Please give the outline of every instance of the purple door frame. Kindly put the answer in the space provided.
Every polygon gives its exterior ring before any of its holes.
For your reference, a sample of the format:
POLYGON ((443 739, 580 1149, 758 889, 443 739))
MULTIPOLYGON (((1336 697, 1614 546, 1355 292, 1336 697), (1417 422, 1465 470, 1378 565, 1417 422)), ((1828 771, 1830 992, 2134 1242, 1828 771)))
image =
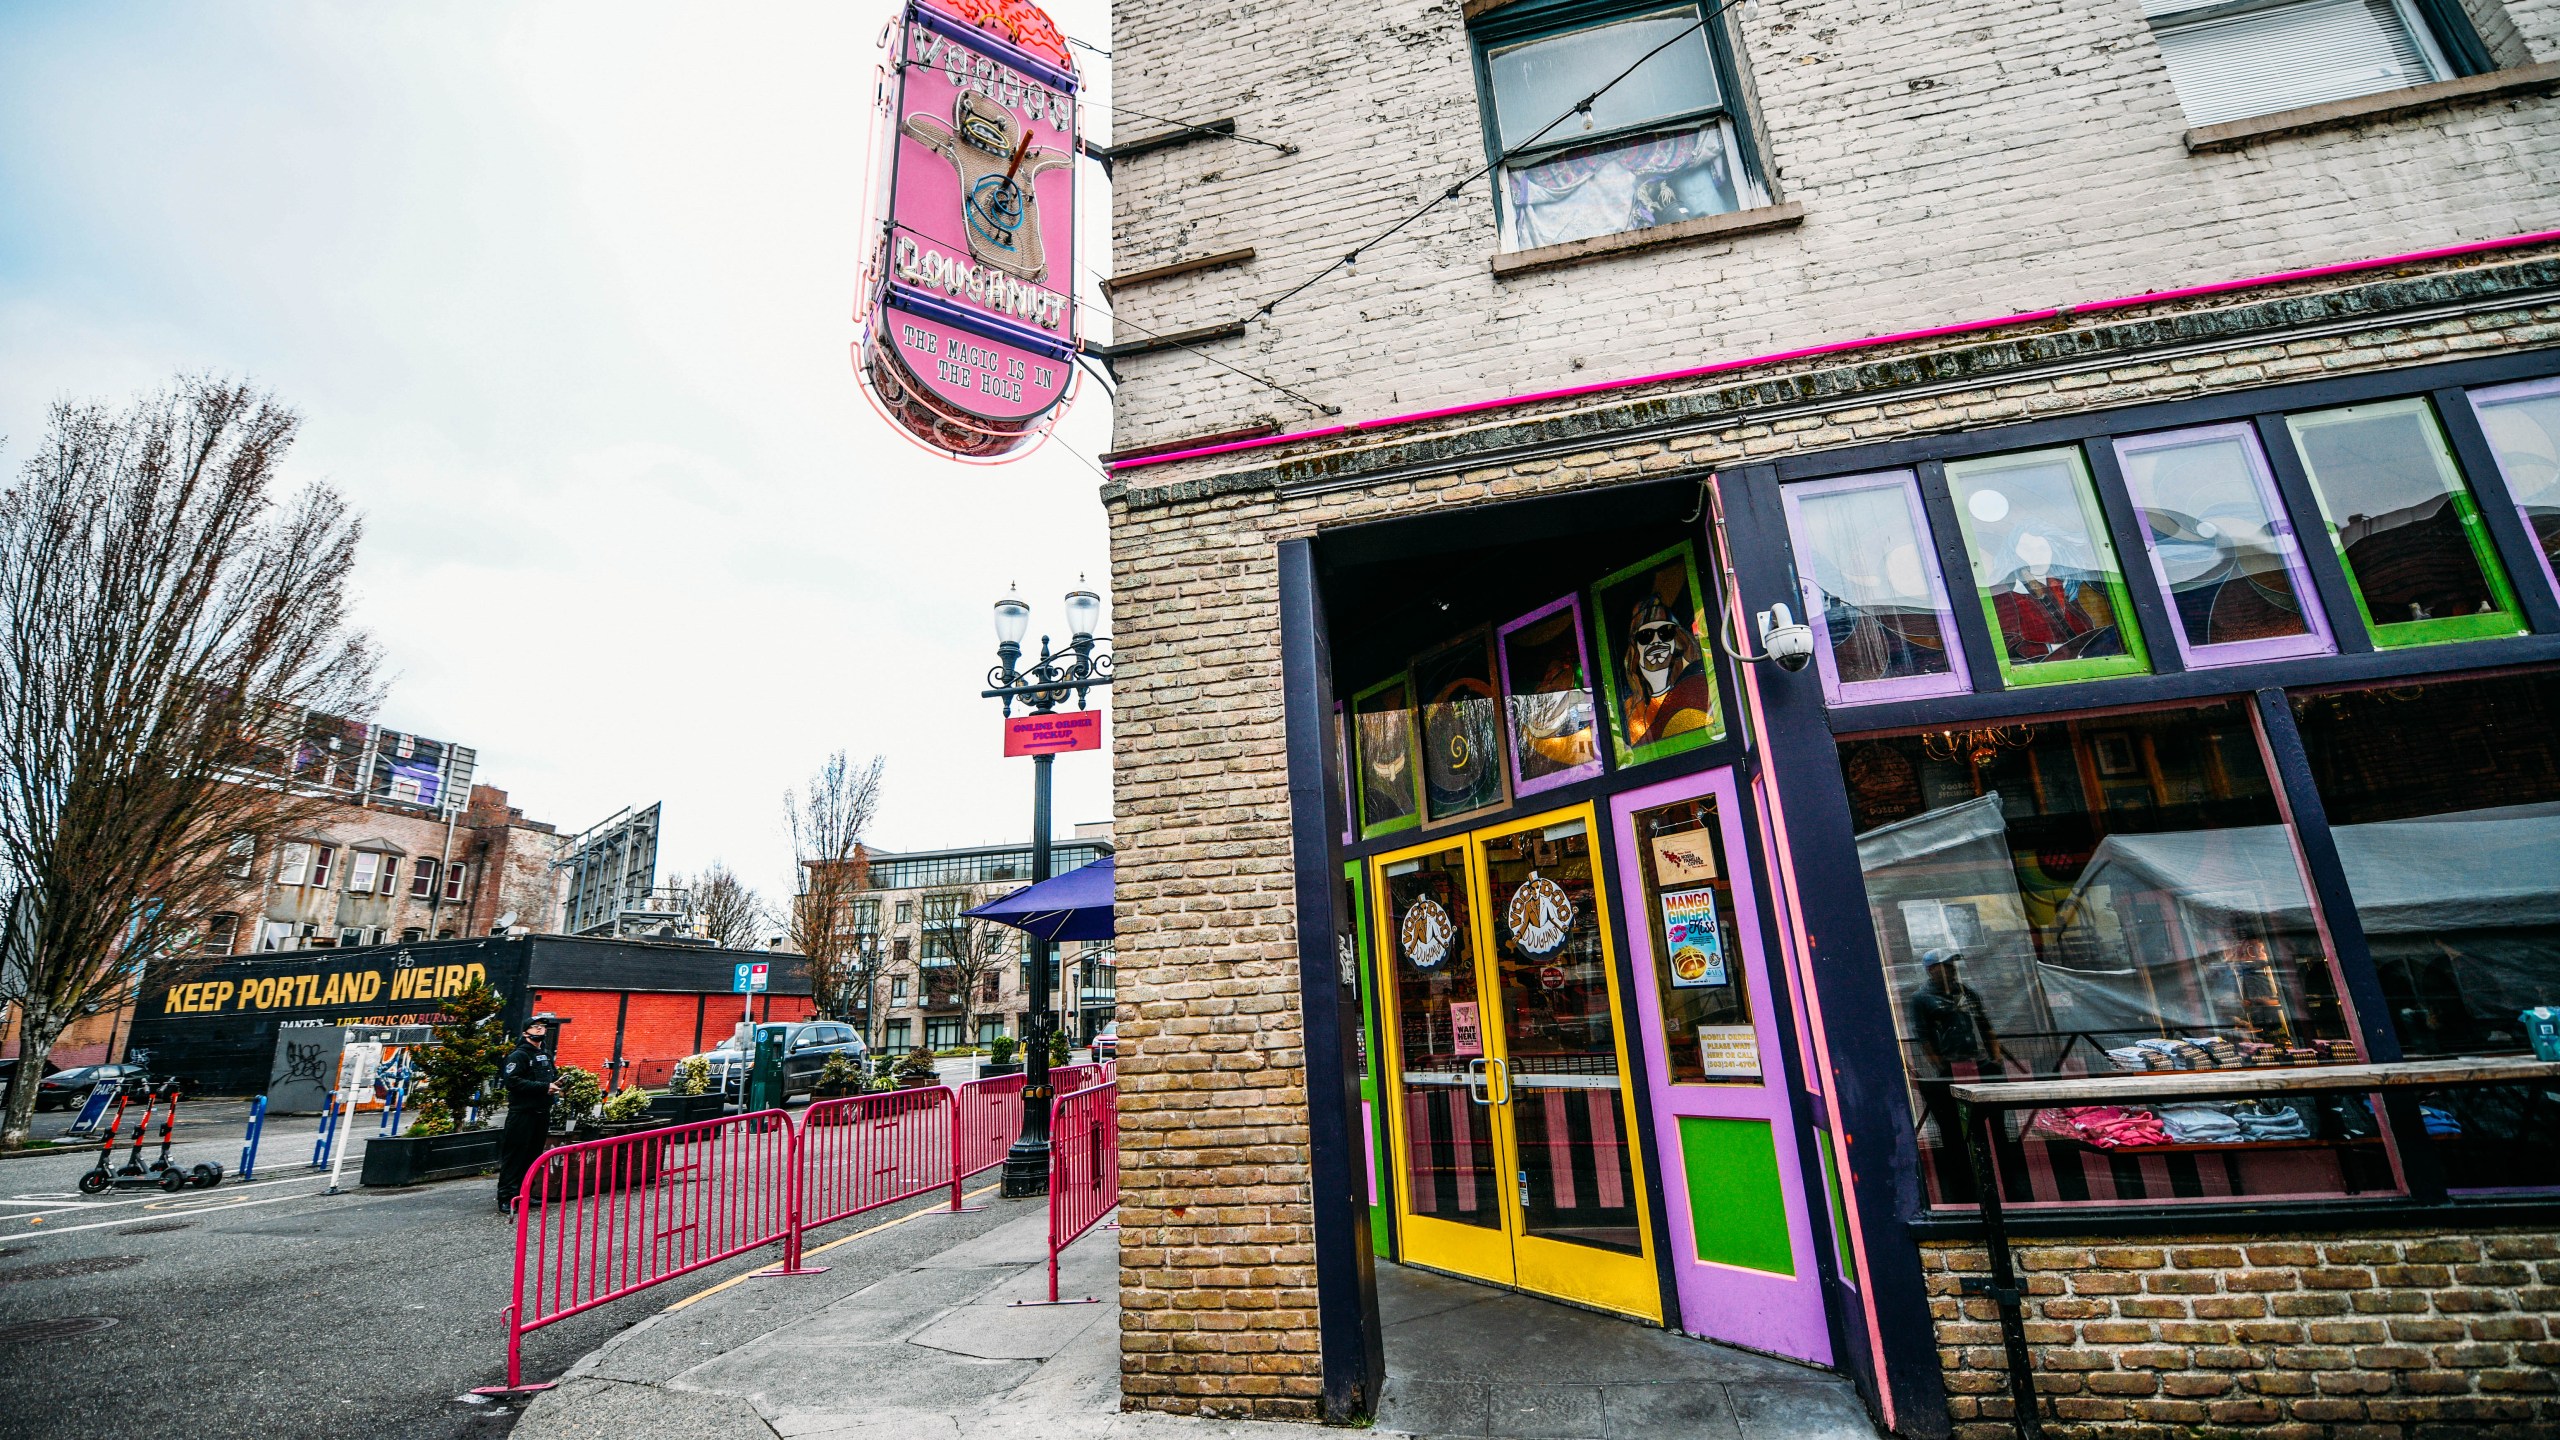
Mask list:
POLYGON ((1678 1294, 1683 1330, 1694 1335, 1827 1366, 1834 1360, 1801 1148, 1811 1140, 1798 1124, 1780 1049, 1796 1037, 1776 1020, 1779 976, 1762 946, 1760 885, 1751 867, 1736 782, 1731 769, 1719 769, 1628 791, 1608 801, 1608 820, 1619 866, 1624 941, 1634 977, 1634 1014, 1649 1073, 1647 1112, 1654 1128, 1667 1227, 1665 1246, 1678 1294), (1752 988, 1751 1015, 1763 1073, 1759 1083, 1672 1084, 1656 972, 1656 937, 1634 832, 1635 812, 1704 795, 1714 796, 1740 938, 1741 973, 1752 988), (1770 1126, 1794 1269, 1793 1277, 1698 1260, 1680 1121, 1685 1117, 1758 1121, 1770 1126))

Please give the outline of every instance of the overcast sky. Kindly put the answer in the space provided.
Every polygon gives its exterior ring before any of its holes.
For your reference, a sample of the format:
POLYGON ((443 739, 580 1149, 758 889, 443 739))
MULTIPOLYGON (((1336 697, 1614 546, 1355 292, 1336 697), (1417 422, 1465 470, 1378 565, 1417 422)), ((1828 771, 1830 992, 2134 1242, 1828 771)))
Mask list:
MULTIPOLYGON (((58 397, 123 399, 194 368, 254 377, 306 417, 288 474, 335 483, 366 515, 357 611, 388 661, 385 725, 477 747, 482 774, 534 817, 575 831, 624 806, 665 802, 662 873, 724 858, 770 893, 789 883, 780 796, 836 748, 888 757, 888 795, 875 839, 893 850, 1008 840, 1028 833, 1030 762, 1000 758, 997 707, 976 695, 993 655, 987 606, 1010 580, 1035 604, 1034 629, 1062 633, 1058 597, 1084 573, 1107 580, 1105 529, 1089 459, 1108 445, 1108 402, 1089 378, 1059 436, 1027 461, 985 468, 930 457, 877 419, 850 365, 868 112, 886 0, 801 4, 58 4, 0 1, 0 466, 14 477, 58 397)), ((1081 754, 1057 762, 1059 828, 1110 814, 1107 759, 1081 754)), ((1100 0, 1061 0, 1051 12, 1071 35, 1105 45, 1100 0)), ((1098 171, 1087 165, 1086 236, 1106 231, 1098 171)), ((1107 62, 1080 53, 1092 99, 1106 93, 1107 62)), ((1088 242, 1078 268, 1103 269, 1108 251, 1088 242)))

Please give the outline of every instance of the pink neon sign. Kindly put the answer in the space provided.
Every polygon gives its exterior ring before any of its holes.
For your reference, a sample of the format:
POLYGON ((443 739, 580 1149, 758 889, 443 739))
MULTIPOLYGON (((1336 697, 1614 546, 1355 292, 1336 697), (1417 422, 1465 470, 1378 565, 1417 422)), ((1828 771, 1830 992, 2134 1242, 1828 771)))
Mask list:
POLYGON ((891 33, 886 201, 857 367, 867 390, 890 419, 930 446, 961 458, 993 460, 1015 454, 1041 436, 1072 389, 1077 331, 1073 297, 1077 78, 1053 24, 1026 0, 974 1, 965 12, 934 0, 911 0, 891 33))

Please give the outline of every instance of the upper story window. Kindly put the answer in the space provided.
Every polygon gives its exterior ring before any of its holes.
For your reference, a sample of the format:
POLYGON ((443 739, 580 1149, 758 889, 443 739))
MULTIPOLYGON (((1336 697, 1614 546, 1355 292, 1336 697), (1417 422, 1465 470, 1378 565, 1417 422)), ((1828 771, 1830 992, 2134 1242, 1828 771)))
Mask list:
POLYGON ((894 914, 895 923, 903 925, 912 922, 914 917, 914 901, 902 899, 896 902, 894 914))
POLYGON ((434 898, 438 878, 439 862, 436 858, 421 856, 415 860, 410 892, 412 899, 430 900, 434 898))
POLYGON ((375 888, 382 870, 382 862, 387 858, 376 852, 359 850, 351 852, 347 888, 352 893, 371 893, 375 888))
POLYGON ((1528 3, 1506 8, 1474 29, 1478 75, 1505 250, 1527 249, 1704 218, 1766 203, 1765 191, 1752 172, 1721 30, 1696 3, 1656 6, 1528 3))
POLYGON ((2199 127, 2449 79, 2456 72, 2414 0, 2146 0, 2143 6, 2188 120, 2199 127))
POLYGON ((461 900, 468 868, 466 864, 456 861, 445 868, 444 883, 444 900, 449 901, 461 900))

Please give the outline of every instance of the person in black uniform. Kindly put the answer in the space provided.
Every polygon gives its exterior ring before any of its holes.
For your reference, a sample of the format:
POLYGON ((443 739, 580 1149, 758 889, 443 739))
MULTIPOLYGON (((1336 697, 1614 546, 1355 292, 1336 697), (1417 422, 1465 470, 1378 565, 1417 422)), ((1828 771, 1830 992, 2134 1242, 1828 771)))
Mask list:
POLYGON ((558 1018, 546 1012, 529 1018, 516 1045, 502 1063, 499 1076, 509 1104, 503 1129, 498 1187, 499 1208, 512 1212, 528 1169, 547 1146, 551 1097, 558 1091, 555 1064, 547 1048, 558 1018))

